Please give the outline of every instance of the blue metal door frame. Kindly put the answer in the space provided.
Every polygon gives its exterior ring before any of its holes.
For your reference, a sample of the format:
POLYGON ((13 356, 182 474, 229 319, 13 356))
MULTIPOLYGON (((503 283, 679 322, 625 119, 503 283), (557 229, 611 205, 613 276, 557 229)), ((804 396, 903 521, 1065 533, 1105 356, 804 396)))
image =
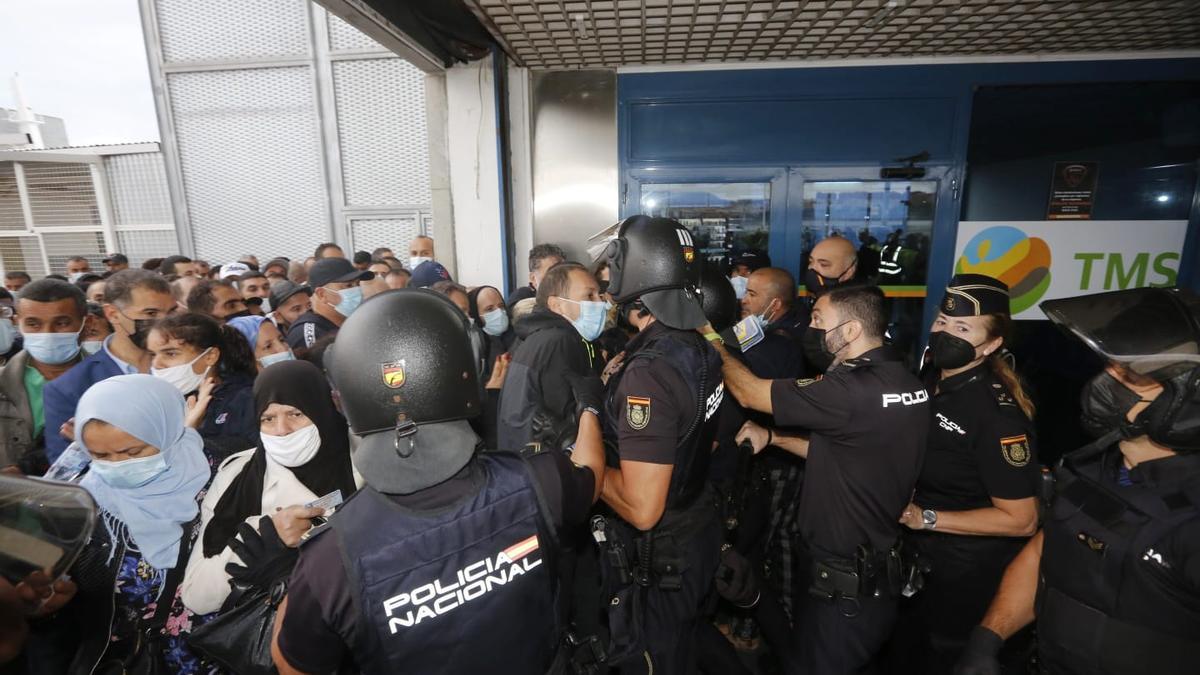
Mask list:
MULTIPOLYGON (((1079 61, 701 71, 623 74, 618 77, 618 144, 620 172, 627 191, 632 177, 695 172, 714 182, 727 182, 736 172, 751 167, 785 170, 789 204, 799 209, 804 167, 868 166, 895 158, 897 143, 881 143, 873 128, 890 124, 907 115, 916 129, 913 145, 932 149, 931 164, 947 168, 939 185, 938 208, 931 245, 927 283, 932 290, 942 288, 952 274, 975 88, 986 86, 1197 80, 1200 58, 1079 61), (849 111, 847 125, 868 130, 862 134, 834 134, 820 126, 831 120, 828 110, 849 111), (796 116, 768 114, 763 110, 797 112, 796 116), (919 119, 929 111, 934 111, 937 122, 919 119)), ((1194 193, 1187 240, 1181 262, 1179 284, 1200 287, 1200 188, 1194 193)), ((785 232, 781 261, 799 261, 799 235, 785 232)), ((638 206, 627 199, 621 206, 622 215, 634 214, 638 206)), ((925 303, 925 325, 933 319, 934 303, 925 303)), ((772 203, 772 222, 800 222, 789 217, 777 221, 772 203)), ((773 241, 770 252, 774 261, 778 247, 773 241)))

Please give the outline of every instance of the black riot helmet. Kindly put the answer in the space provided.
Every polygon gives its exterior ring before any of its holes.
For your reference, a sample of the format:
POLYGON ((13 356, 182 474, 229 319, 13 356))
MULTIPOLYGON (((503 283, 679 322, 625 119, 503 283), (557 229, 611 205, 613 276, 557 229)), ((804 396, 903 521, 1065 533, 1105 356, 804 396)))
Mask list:
POLYGON ((364 439, 353 457, 355 466, 371 486, 384 493, 407 494, 443 482, 464 467, 474 454, 478 440, 466 420, 481 413, 481 392, 478 376, 477 342, 470 335, 468 319, 445 295, 424 289, 399 289, 381 293, 363 304, 345 321, 325 362, 352 431, 364 439))
POLYGON ((729 280, 714 264, 706 264, 702 268, 700 290, 702 301, 702 308, 705 318, 715 331, 719 332, 723 331, 737 322, 740 314, 740 305, 733 287, 729 280))
POLYGON ((1139 376, 1148 377, 1163 385, 1163 392, 1130 423, 1123 415, 1138 398, 1127 394, 1111 375, 1103 373, 1086 386, 1083 395, 1084 425, 1094 434, 1109 430, 1118 431, 1127 438, 1145 434, 1157 443, 1181 452, 1200 451, 1200 297, 1187 290, 1160 288, 1140 288, 1043 302, 1040 307, 1053 322, 1078 338, 1105 360, 1139 376))
POLYGON ((609 264, 610 274, 609 292, 618 304, 627 304, 638 300, 660 321, 671 328, 684 329, 700 328, 705 322, 699 296, 701 262, 697 254, 690 231, 678 222, 670 219, 637 215, 626 219, 620 225, 616 239, 610 242, 602 257, 609 264))

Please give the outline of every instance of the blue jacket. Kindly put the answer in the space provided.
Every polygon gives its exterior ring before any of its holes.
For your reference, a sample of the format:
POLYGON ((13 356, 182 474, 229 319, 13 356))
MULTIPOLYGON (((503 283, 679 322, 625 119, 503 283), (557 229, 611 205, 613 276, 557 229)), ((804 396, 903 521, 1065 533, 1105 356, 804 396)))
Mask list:
POLYGON ((65 449, 69 443, 59 432, 61 425, 74 416, 77 404, 83 393, 95 383, 125 373, 104 348, 101 350, 88 357, 54 380, 46 383, 43 394, 45 429, 44 434, 47 458, 52 464, 65 449))

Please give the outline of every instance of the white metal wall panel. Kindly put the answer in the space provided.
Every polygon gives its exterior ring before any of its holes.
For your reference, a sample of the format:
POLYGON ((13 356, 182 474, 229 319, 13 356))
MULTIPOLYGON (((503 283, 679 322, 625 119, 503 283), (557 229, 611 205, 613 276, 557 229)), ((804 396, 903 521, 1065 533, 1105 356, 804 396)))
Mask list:
POLYGON ((14 164, 10 162, 0 163, 0 230, 22 230, 26 229, 15 172, 14 164))
POLYGON ((89 165, 80 163, 36 162, 22 162, 34 227, 91 226, 99 227, 101 223, 100 214, 89 165))
POLYGON ((307 0, 157 0, 157 14, 162 43, 163 59, 165 63, 308 55, 309 51, 307 0))
POLYGON ((351 51, 382 50, 386 49, 371 38, 335 15, 327 14, 330 48, 335 51, 351 51))
POLYGON ((178 253, 179 247, 174 229, 143 229, 139 230, 117 230, 118 249, 128 257, 131 267, 139 267, 147 258, 164 257, 178 253))
POLYGON ((19 271, 25 271, 35 279, 40 278, 48 274, 42 255, 41 243, 37 235, 29 234, 16 236, 6 235, 0 237, 0 264, 4 272, 19 271))
POLYGON ((103 234, 99 232, 48 232, 41 235, 52 273, 65 274, 67 258, 79 255, 87 258, 93 270, 103 270, 102 260, 105 256, 103 234))
POLYGON ((159 225, 173 223, 170 201, 161 152, 108 156, 103 160, 117 229, 131 225, 159 225))
POLYGON ((411 240, 419 234, 424 234, 421 223, 422 214, 415 213, 389 217, 365 218, 350 218, 352 248, 356 251, 370 251, 380 247, 387 247, 398 253, 403 261, 407 259, 403 254, 411 240))
POLYGON ((175 73, 168 76, 180 160, 196 254, 219 265, 246 253, 303 257, 330 235, 324 176, 312 71, 307 66, 175 73))
POLYGON ((430 203, 428 147, 424 114, 424 73, 405 61, 394 57, 334 62, 332 66, 346 206, 423 205, 430 203))

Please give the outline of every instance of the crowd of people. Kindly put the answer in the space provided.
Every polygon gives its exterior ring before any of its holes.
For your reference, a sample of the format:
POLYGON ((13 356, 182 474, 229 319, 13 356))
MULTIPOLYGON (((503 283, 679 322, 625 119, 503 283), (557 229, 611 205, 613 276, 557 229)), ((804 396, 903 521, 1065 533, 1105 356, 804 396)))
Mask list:
POLYGON ((1107 366, 1084 390, 1085 427, 1099 440, 1069 457, 1051 501, 1034 431, 1035 406, 1005 347, 1012 325, 1008 286, 991 277, 960 273, 943 290, 924 351, 916 361, 889 342, 887 298, 865 279, 854 243, 834 235, 814 245, 798 280, 759 250, 736 251, 723 261, 703 260, 683 225, 637 215, 624 221, 596 260, 573 261, 554 243, 530 249, 527 281, 505 298, 500 285, 462 286, 441 263, 431 237, 416 237, 404 261, 387 248, 352 253, 325 242, 306 260, 248 256, 218 266, 177 254, 132 267, 121 252, 104 257, 102 274, 82 255, 66 260, 66 275, 7 272, 0 302, 0 468, 7 474, 74 483, 87 490, 98 509, 95 527, 62 576, 49 578, 31 547, 53 512, 11 526, 0 504, 0 532, 25 532, 0 541, 0 604, 21 616, 0 625, 0 673, 479 673, 933 673, 1080 672, 1192 672, 1200 633, 1200 469, 1196 438, 1200 303, 1186 293, 1152 288, 1047 304, 1047 316, 1104 357, 1107 366), (13 578, 13 559, 38 569, 13 578))

